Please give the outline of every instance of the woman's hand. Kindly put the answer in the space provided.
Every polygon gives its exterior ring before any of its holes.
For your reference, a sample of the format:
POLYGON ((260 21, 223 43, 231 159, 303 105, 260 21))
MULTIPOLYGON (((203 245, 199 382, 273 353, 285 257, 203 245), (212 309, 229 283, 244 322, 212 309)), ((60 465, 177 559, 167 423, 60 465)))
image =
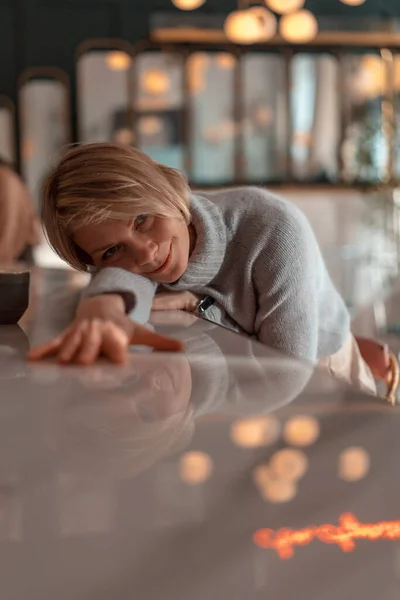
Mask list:
POLYGON ((84 365, 93 364, 101 355, 115 363, 124 363, 127 358, 128 349, 130 345, 142 345, 149 346, 158 351, 177 352, 182 350, 183 346, 180 341, 160 335, 133 321, 126 316, 123 299, 117 295, 105 295, 84 300, 78 308, 75 320, 66 330, 54 339, 28 352, 28 359, 33 361, 42 359, 55 355, 62 364, 72 363, 84 365))
POLYGON ((188 291, 181 292, 164 292, 156 294, 153 301, 152 310, 156 311, 165 310, 182 310, 190 312, 195 312, 199 303, 202 298, 201 296, 188 291))

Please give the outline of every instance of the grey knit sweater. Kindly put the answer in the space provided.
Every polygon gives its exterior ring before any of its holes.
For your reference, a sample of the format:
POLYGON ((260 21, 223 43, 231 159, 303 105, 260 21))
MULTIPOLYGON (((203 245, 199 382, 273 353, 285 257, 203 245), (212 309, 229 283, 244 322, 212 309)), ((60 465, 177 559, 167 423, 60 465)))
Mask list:
MULTIPOLYGON (((187 290, 214 298, 215 302, 203 315, 210 321, 257 338, 264 344, 290 355, 315 362, 338 351, 345 342, 350 328, 348 312, 328 273, 314 234, 305 216, 292 204, 262 189, 248 187, 191 195, 192 222, 197 234, 197 241, 186 271, 178 281, 162 288, 173 291, 187 290)), ((94 277, 85 292, 85 297, 113 291, 123 293, 131 308, 130 317, 141 323, 147 322, 157 285, 149 280, 118 268, 105 268, 94 277)))

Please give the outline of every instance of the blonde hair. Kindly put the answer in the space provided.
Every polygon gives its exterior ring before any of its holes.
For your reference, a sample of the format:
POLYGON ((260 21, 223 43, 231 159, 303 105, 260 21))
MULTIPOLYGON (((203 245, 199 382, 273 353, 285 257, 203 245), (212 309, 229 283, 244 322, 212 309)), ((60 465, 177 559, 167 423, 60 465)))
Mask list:
POLYGON ((73 148, 68 151, 57 166, 44 182, 42 189, 42 220, 49 243, 56 253, 72 267, 85 272, 92 261, 73 241, 73 233, 81 227, 91 223, 100 223, 106 220, 128 220, 143 214, 148 214, 165 218, 181 218, 190 224, 189 189, 186 179, 178 171, 157 163, 140 151, 131 147, 108 143, 93 143, 73 148))

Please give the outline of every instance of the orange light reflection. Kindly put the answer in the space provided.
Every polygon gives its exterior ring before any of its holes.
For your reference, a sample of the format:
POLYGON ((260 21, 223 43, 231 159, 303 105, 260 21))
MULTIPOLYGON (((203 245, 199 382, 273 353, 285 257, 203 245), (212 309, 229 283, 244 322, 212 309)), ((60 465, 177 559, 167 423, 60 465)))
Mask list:
POLYGON ((282 560, 293 558, 295 546, 306 546, 316 539, 326 544, 337 544, 343 552, 351 552, 356 548, 355 539, 366 539, 372 541, 380 539, 400 540, 400 521, 381 522, 374 524, 361 524, 351 512, 341 515, 338 526, 326 524, 319 526, 312 526, 299 530, 283 528, 276 531, 269 529, 259 529, 253 536, 253 541, 259 547, 265 549, 274 549, 282 560))

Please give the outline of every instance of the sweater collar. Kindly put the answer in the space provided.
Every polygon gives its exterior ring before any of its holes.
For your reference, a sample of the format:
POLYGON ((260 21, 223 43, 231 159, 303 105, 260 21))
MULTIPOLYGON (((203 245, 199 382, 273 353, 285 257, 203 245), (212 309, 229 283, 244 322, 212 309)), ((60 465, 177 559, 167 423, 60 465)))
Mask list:
POLYGON ((226 238, 226 228, 221 211, 215 204, 206 198, 192 194, 190 198, 190 208, 193 226, 196 232, 197 237, 195 247, 190 257, 186 271, 177 282, 166 287, 176 290, 187 289, 206 286, 213 280, 220 270, 225 254, 227 241, 226 238))

